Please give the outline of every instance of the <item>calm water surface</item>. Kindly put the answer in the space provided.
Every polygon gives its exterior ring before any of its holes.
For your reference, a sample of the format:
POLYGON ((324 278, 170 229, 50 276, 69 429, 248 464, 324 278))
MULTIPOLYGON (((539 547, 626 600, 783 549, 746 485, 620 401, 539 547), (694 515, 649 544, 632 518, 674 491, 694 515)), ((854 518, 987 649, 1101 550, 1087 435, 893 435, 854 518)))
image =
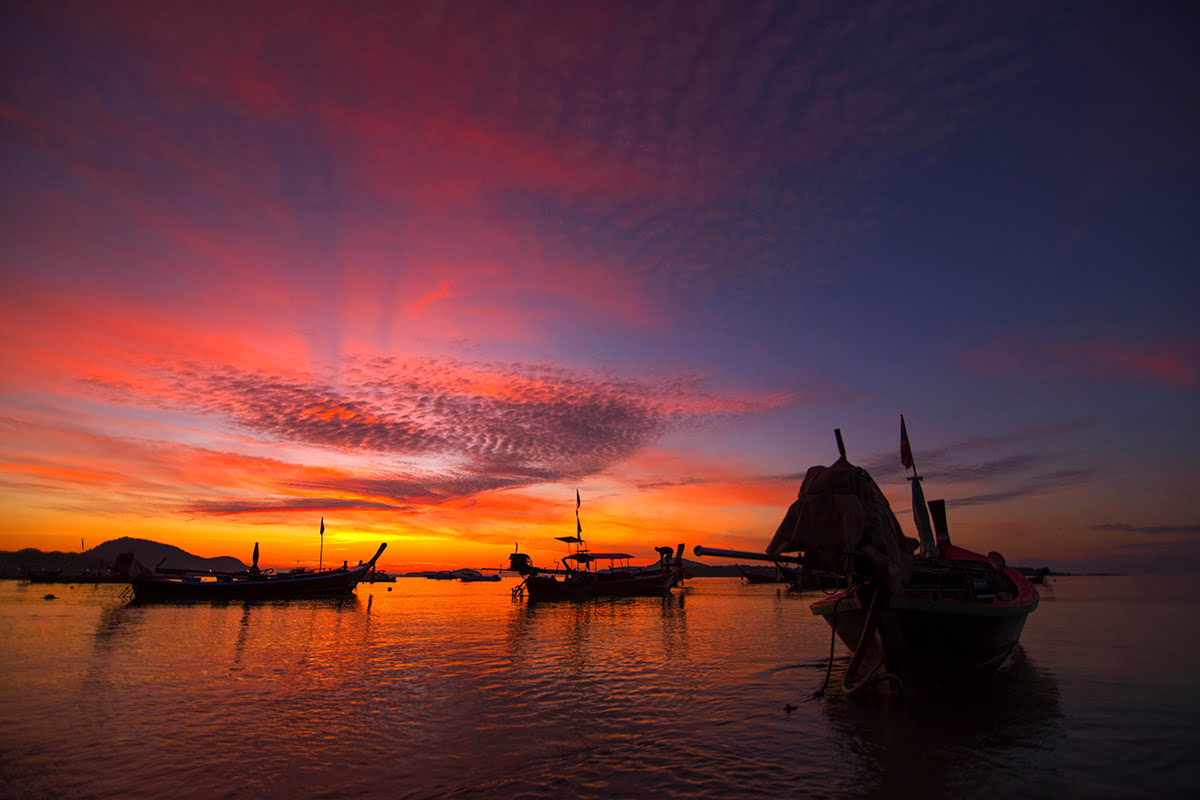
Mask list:
MULTIPOLYGON (((1060 578, 1043 590, 1043 603, 1027 624, 1021 653, 983 693, 945 698, 870 697, 805 700, 823 683, 830 630, 808 612, 815 595, 791 595, 772 586, 743 587, 737 579, 697 579, 671 597, 530 606, 510 599, 511 580, 487 585, 405 578, 393 584, 361 585, 352 600, 278 603, 130 607, 117 586, 26 586, 0 581, 0 794, 9 797, 654 797, 1196 797, 1200 746, 1200 591, 1192 579, 1060 578)), ((832 683, 839 681, 847 653, 838 642, 832 683)))

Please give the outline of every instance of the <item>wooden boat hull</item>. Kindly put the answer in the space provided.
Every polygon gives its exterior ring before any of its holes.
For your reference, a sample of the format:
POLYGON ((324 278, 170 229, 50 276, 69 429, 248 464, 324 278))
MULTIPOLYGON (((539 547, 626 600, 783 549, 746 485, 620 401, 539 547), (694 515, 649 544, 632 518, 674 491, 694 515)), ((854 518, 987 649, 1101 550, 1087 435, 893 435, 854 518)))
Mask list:
MULTIPOLYGON (((1015 592, 977 600, 939 596, 936 591, 881 596, 874 630, 868 630, 869 607, 875 587, 860 584, 812 604, 813 614, 823 617, 853 654, 861 646, 877 651, 866 654, 866 663, 875 664, 881 655, 887 671, 900 677, 906 687, 934 686, 989 677, 1006 660, 1018 642, 1027 618, 1040 602, 1036 589, 1015 569, 1003 570, 1015 592)), ((986 562, 986 557, 948 545, 958 565, 986 562)))
MULTIPOLYGON (((996 615, 981 614, 979 610, 913 606, 894 596, 880 615, 879 632, 889 671, 901 676, 906 683, 930 683, 952 677, 986 677, 1001 665, 1019 641, 1029 610, 996 615)), ((863 604, 841 604, 836 617, 836 633, 852 653, 862 640, 867 617, 863 604)), ((823 601, 814 611, 831 625, 835 624, 832 605, 823 601)))
POLYGON ((349 569, 343 568, 291 575, 276 575, 257 577, 219 576, 214 580, 203 580, 196 576, 170 576, 157 574, 130 578, 135 602, 181 602, 247 600, 285 600, 301 598, 343 595, 352 593, 359 582, 365 580, 386 545, 382 545, 370 561, 349 569))
POLYGON ((530 601, 561 600, 585 600, 602 597, 660 596, 668 594, 679 581, 679 572, 673 568, 640 572, 577 572, 561 578, 549 575, 532 575, 525 580, 524 587, 530 601))

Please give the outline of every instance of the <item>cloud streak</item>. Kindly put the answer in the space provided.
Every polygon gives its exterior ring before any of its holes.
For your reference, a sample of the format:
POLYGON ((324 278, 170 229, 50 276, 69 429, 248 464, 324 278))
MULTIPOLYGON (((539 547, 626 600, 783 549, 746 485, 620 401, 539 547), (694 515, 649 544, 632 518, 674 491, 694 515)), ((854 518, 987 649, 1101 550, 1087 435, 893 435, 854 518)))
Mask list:
POLYGON ((792 396, 771 394, 741 398, 712 394, 699 376, 634 379, 534 364, 474 363, 442 359, 348 358, 337 382, 296 373, 197 364, 160 364, 136 378, 115 383, 96 378, 89 385, 108 400, 136 406, 151 403, 173 412, 206 417, 259 447, 298 447, 319 463, 340 453, 389 474, 365 477, 336 474, 318 479, 285 480, 279 486, 334 499, 298 498, 235 498, 190 504, 189 510, 216 513, 321 508, 324 502, 347 507, 404 510, 413 505, 436 504, 482 492, 587 477, 627 459, 668 432, 788 404, 792 396))
POLYGON ((1001 337, 965 350, 960 357, 971 372, 990 377, 1025 377, 1061 383, 1081 380, 1121 382, 1142 385, 1153 385, 1184 391, 1200 390, 1200 341, 1189 336, 1131 341, 1034 340, 1021 337, 1001 337))
POLYGON ((1200 534, 1200 524, 1139 526, 1126 523, 1104 523, 1092 525, 1090 530, 1106 532, 1135 533, 1155 536, 1162 535, 1189 535, 1200 534))
POLYGON ((1004 502, 1016 499, 1047 496, 1079 487, 1085 482, 1089 475, 1088 470, 1065 469, 1050 473, 1040 474, 1029 480, 1011 488, 947 500, 947 506, 958 508, 1004 502))

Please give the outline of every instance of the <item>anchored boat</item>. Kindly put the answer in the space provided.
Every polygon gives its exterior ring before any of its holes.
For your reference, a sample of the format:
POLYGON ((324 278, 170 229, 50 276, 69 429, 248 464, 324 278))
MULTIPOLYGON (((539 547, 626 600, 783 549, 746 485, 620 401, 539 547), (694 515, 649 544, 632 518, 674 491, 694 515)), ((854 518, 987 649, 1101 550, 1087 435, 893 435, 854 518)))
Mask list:
POLYGON ((912 472, 913 513, 919 539, 905 538, 886 499, 867 471, 847 461, 840 431, 836 431, 840 457, 832 466, 810 468, 793 503, 763 554, 695 547, 696 555, 754 559, 800 565, 802 570, 829 569, 844 574, 850 586, 813 603, 811 612, 825 619, 853 654, 842 684, 848 694, 886 679, 902 687, 932 688, 988 676, 1002 664, 1017 644, 1028 615, 1038 607, 1039 596, 1035 587, 995 551, 984 555, 951 544, 943 500, 926 503, 902 417, 901 426, 901 460, 912 472))
POLYGON ((529 554, 517 552, 510 554, 510 568, 525 579, 511 590, 515 598, 527 592, 530 601, 570 599, 585 600, 600 597, 652 596, 666 594, 685 577, 682 563, 683 543, 674 553, 670 547, 658 547, 659 561, 653 565, 631 566, 629 562, 634 556, 624 553, 594 553, 589 551, 582 536, 582 528, 579 518, 580 498, 577 490, 576 503, 577 532, 575 536, 555 537, 568 545, 568 554, 560 560, 562 568, 540 568, 533 566, 529 554), (607 561, 608 567, 597 566, 607 561))
POLYGON ((602 597, 653 596, 666 594, 683 579, 682 556, 684 545, 680 543, 674 555, 670 547, 657 548, 661 558, 654 565, 630 566, 632 555, 624 553, 595 553, 588 551, 582 537, 555 537, 573 549, 561 561, 562 569, 534 567, 528 554, 516 552, 510 554, 510 568, 525 577, 513 590, 514 597, 526 592, 530 601, 557 600, 585 600, 602 597), (607 567, 596 566, 606 561, 607 567))
POLYGON ((737 564, 735 566, 740 574, 744 583, 749 584, 796 584, 799 579, 799 570, 782 566, 777 564, 773 567, 753 567, 737 564))
POLYGON ((360 581, 365 580, 386 547, 382 542, 372 559, 351 568, 344 563, 341 567, 315 571, 302 568, 283 573, 258 568, 258 544, 254 547, 253 564, 249 570, 241 572, 218 572, 160 568, 151 569, 138 562, 130 552, 118 557, 117 565, 129 578, 136 602, 175 602, 245 600, 283 600, 345 594, 351 593, 360 581))

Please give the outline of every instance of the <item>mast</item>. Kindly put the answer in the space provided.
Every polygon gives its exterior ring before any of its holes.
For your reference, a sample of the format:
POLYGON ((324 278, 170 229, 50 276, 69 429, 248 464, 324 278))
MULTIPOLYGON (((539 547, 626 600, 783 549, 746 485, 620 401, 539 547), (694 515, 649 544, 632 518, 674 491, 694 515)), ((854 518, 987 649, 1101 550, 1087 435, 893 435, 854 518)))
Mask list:
POLYGON ((934 557, 939 554, 931 524, 928 508, 921 486, 921 478, 917 471, 908 439, 904 418, 901 414, 901 459, 903 467, 912 469, 913 475, 908 478, 912 486, 912 512, 920 543, 919 555, 923 557, 934 557))

